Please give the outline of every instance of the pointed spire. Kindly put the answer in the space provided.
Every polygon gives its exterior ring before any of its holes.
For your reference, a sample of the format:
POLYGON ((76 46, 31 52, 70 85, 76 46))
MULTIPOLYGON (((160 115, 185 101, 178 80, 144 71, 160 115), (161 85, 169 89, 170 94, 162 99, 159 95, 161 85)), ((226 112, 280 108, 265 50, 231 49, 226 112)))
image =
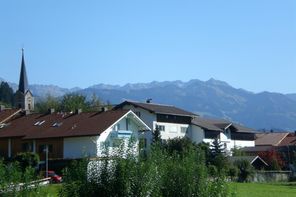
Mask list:
POLYGON ((19 84, 19 88, 18 90, 23 93, 25 93, 28 89, 28 83, 26 71, 24 57, 24 50, 22 47, 22 55, 21 68, 20 77, 19 84))

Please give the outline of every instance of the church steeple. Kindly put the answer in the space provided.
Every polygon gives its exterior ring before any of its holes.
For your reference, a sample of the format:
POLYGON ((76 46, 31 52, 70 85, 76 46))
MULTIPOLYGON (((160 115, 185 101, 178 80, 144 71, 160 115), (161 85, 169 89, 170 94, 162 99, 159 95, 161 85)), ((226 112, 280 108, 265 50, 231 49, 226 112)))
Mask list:
POLYGON ((27 76, 25 64, 24 55, 24 49, 22 49, 21 71, 20 74, 19 87, 15 95, 15 106, 28 112, 33 111, 34 109, 34 98, 30 90, 29 89, 27 76))
POLYGON ((28 81, 26 71, 25 65, 24 54, 24 50, 22 47, 22 54, 21 67, 20 78, 19 82, 19 86, 18 90, 23 93, 27 93, 26 92, 28 89, 28 81))

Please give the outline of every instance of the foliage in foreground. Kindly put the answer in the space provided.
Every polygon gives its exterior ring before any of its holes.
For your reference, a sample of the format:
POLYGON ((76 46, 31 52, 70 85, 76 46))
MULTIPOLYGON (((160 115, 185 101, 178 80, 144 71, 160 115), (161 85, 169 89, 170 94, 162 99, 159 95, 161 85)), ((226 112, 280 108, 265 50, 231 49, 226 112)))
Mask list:
POLYGON ((35 171, 30 165, 26 168, 21 168, 18 162, 13 162, 6 164, 1 160, 0 161, 0 196, 39 196, 39 187, 31 187, 30 181, 36 180, 35 171), (22 183, 21 185, 19 184, 22 183))
POLYGON ((139 196, 195 196, 205 197, 228 196, 229 194, 227 185, 222 175, 209 177, 208 174, 203 151, 191 145, 186 146, 186 151, 178 152, 176 151, 170 152, 162 148, 158 145, 154 145, 147 157, 137 156, 131 153, 126 153, 125 159, 120 152, 116 155, 99 161, 91 161, 87 159, 80 161, 75 161, 70 167, 65 170, 64 183, 58 196, 139 196))

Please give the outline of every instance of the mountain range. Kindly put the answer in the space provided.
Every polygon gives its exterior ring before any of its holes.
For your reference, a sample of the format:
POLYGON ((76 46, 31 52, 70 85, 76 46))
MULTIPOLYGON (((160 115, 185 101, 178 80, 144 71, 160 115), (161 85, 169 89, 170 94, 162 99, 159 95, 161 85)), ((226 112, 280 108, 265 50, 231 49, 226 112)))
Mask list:
MULTIPOLYGON (((255 93, 241 89, 234 88, 225 82, 213 79, 206 81, 195 79, 187 82, 177 81, 169 81, 159 82, 127 84, 122 86, 116 85, 100 84, 94 85, 84 89, 76 88, 69 89, 51 85, 31 85, 30 88, 34 95, 41 99, 48 94, 58 97, 71 92, 82 94, 89 98, 94 94, 104 101, 108 101, 113 104, 117 104, 125 100, 132 100, 145 102, 146 99, 151 98, 152 102, 173 105, 198 114, 202 116, 229 119, 255 129, 278 130, 296 130, 296 94, 286 94, 266 92, 255 93)), ((9 83, 11 87, 16 91, 17 85, 13 83, 9 83)))

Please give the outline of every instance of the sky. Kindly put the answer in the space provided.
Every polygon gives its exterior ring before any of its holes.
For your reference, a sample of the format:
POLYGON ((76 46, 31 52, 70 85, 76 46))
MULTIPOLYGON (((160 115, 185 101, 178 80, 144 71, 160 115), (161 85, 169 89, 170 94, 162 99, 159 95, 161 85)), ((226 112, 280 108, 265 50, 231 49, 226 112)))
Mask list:
POLYGON ((84 88, 99 83, 123 85, 127 83, 133 83, 157 81, 165 81, 199 79, 205 81, 212 78, 224 81, 237 88, 241 88, 255 92, 268 91, 286 93, 296 93, 296 0, 211 0, 207 1, 195 0, 147 0, 139 1, 122 0, 94 1, 52 0, 48 1, 32 0, 21 1, 13 0, 0 0, 0 77, 18 84, 21 58, 21 48, 24 47, 27 72, 30 84, 52 84, 67 88, 78 87, 84 88))

